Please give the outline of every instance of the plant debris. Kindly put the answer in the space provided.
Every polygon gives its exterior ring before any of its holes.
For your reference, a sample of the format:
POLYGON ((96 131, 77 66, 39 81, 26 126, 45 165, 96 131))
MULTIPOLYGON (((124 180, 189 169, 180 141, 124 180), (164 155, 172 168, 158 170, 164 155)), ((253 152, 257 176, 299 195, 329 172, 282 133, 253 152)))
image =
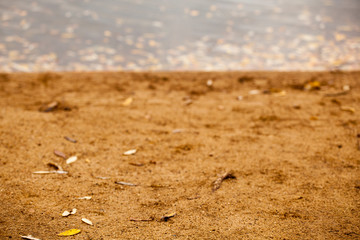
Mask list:
POLYGON ((70 215, 71 213, 68 211, 64 211, 62 214, 63 217, 66 217, 70 215))
POLYGON ((40 107, 39 111, 44 112, 49 112, 53 111, 57 109, 59 105, 59 102, 55 101, 49 103, 45 105, 44 105, 41 107, 40 107))
POLYGON ((147 222, 155 220, 153 219, 155 218, 151 217, 148 219, 130 219, 130 221, 139 222, 147 222))
POLYGON ((72 236, 80 233, 82 231, 79 229, 72 229, 68 230, 58 234, 58 236, 72 236))
POLYGON ((133 155, 138 151, 136 149, 132 149, 130 150, 129 150, 123 153, 123 155, 130 156, 128 155, 133 155))
POLYGON ((144 164, 143 163, 139 163, 131 162, 128 164, 139 167, 144 166, 144 164))
POLYGON ((90 196, 83 196, 85 197, 80 197, 77 199, 84 200, 89 200, 93 198, 90 196))
POLYGON ((60 158, 66 159, 67 158, 66 154, 60 151, 56 150, 54 150, 54 154, 57 156, 62 157, 60 158))
POLYGON ((133 102, 133 98, 132 97, 128 97, 130 98, 125 99, 122 104, 124 106, 128 106, 133 102))
POLYGON ((80 219, 83 220, 81 221, 89 225, 93 225, 93 223, 88 219, 84 218, 80 219))
POLYGON ((176 212, 172 212, 174 213, 167 214, 163 216, 162 216, 160 220, 166 222, 171 218, 175 216, 176 214, 176 212))
POLYGON ((54 168, 56 170, 63 171, 63 168, 59 165, 55 163, 51 162, 47 163, 47 166, 54 168))
POLYGON ((227 172, 225 173, 220 176, 214 181, 212 191, 215 191, 220 188, 220 187, 222 183, 225 179, 231 179, 229 178, 236 179, 236 178, 233 174, 232 172, 231 172, 227 172))
POLYGON ((138 186, 135 184, 121 181, 116 181, 115 184, 123 185, 128 186, 138 186))
POLYGON ((346 106, 342 106, 339 108, 343 111, 352 112, 350 113, 355 113, 355 109, 352 107, 346 106))
POLYGON ((32 173, 35 174, 54 174, 52 173, 61 174, 66 174, 69 172, 61 170, 57 170, 55 171, 36 171, 32 173))
POLYGON ((77 143, 77 140, 74 139, 70 137, 66 136, 64 138, 68 141, 72 142, 73 143, 77 143))
POLYGON ((71 157, 70 157, 66 160, 66 164, 70 164, 76 161, 77 161, 77 156, 73 156, 71 157))
POLYGON ((36 238, 31 235, 27 235, 29 236, 19 236, 23 239, 32 240, 41 240, 37 238, 36 238))

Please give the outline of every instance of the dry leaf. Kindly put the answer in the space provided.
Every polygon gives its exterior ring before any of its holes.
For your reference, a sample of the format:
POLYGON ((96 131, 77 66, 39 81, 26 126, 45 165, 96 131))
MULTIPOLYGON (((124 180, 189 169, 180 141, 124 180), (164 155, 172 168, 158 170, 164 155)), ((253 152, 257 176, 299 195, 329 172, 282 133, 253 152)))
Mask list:
POLYGON ((66 160, 66 164, 70 164, 76 161, 77 161, 77 156, 73 156, 71 157, 70 157, 66 160))
POLYGON ((148 219, 130 219, 130 221, 138 222, 142 222, 153 221, 154 219, 155 218, 151 217, 148 219))
POLYGON ((66 154, 63 153, 63 152, 56 150, 54 150, 54 154, 57 156, 62 157, 64 159, 68 158, 67 157, 66 154))
POLYGON ((220 188, 222 182, 226 179, 233 178, 235 179, 236 178, 231 172, 227 172, 223 174, 214 181, 213 188, 212 190, 215 191, 220 188))
POLYGON ((133 98, 131 97, 130 97, 125 100, 124 101, 122 104, 124 106, 128 106, 133 102, 133 98))
POLYGON ((81 230, 79 229, 71 229, 69 230, 68 230, 58 234, 58 236, 72 236, 77 234, 81 232, 81 230))
POLYGON ((93 223, 88 219, 84 218, 80 219, 85 223, 89 225, 93 225, 93 223))
POLYGON ((173 213, 164 215, 165 216, 161 217, 161 221, 166 221, 164 222, 168 221, 168 220, 176 215, 176 212, 173 213))
POLYGON ((126 156, 133 155, 138 151, 135 149, 131 149, 133 150, 129 150, 123 153, 123 155, 128 155, 126 156))
POLYGON ((138 186, 135 184, 126 182, 118 181, 114 183, 117 183, 115 184, 130 186, 138 186))
POLYGON ((56 170, 58 171, 36 171, 32 173, 35 174, 50 174, 54 173, 61 174, 66 174, 69 172, 61 170, 56 170))
POLYGON ((305 83, 304 89, 307 90, 319 90, 321 86, 321 83, 318 81, 312 81, 308 83, 306 85, 305 83))
POLYGON ((63 217, 66 217, 70 215, 71 213, 68 211, 64 211, 62 214, 63 217))
POLYGON ((21 236, 22 239, 33 240, 41 240, 30 235, 27 236, 21 236))

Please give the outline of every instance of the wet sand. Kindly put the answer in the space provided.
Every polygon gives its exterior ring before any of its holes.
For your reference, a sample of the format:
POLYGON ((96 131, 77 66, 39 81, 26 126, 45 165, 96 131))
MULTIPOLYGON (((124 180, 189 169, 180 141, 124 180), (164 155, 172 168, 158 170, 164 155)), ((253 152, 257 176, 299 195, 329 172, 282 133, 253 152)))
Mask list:
POLYGON ((105 0, 101 1, 89 0, 38 0, 29 2, 22 0, 0 1, 0 71, 14 72, 55 71, 154 70, 204 70, 209 71, 232 70, 330 70, 334 68, 344 70, 360 70, 360 4, 358 0, 344 0, 340 1, 324 0, 251 0, 222 0, 211 3, 206 0, 185 0, 180 2, 157 0, 150 1, 136 0, 105 0))
POLYGON ((359 72, 287 73, 263 72, 202 73, 76 73, 0 74, 0 239, 19 239, 19 235, 30 235, 42 239, 58 239, 57 234, 75 227, 83 231, 70 239, 358 239, 360 235, 360 162, 359 135, 360 91, 359 72), (214 190, 214 182, 228 171, 236 178, 224 179, 218 189, 214 190), (54 166, 61 166, 68 174, 33 174, 37 171, 56 171, 54 166), (64 159, 55 155, 54 150, 79 159, 68 165, 64 159), (62 212, 77 208, 77 214, 62 218, 62 212), (127 156, 122 153, 135 148, 137 153, 127 156), (82 223, 81 218, 92 220, 93 226, 82 223), (173 213, 177 214, 163 222, 162 217, 173 213), (66 140, 65 136, 75 139, 76 143, 66 140), (90 196, 90 200, 78 198, 90 196), (128 185, 115 184, 121 181, 128 185))

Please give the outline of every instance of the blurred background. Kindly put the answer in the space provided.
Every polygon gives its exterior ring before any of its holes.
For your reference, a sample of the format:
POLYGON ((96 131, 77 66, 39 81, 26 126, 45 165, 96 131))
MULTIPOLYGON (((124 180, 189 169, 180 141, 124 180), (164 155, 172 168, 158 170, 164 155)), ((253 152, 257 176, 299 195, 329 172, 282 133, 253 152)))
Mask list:
POLYGON ((0 72, 62 71, 145 70, 319 70, 360 70, 360 0, 221 0, 217 1, 203 0, 100 0, 0 0, 0 72))

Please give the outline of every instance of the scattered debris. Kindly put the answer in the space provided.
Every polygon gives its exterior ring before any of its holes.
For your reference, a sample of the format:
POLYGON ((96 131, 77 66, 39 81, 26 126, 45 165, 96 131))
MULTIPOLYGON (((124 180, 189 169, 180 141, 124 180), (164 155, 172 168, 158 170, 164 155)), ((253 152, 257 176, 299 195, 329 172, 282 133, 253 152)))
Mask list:
POLYGON ((59 165, 55 163, 51 162, 47 163, 48 166, 54 168, 56 170, 63 171, 63 168, 59 165))
POLYGON ((35 174, 54 174, 52 173, 61 174, 66 174, 69 172, 61 170, 57 170, 55 171, 36 171, 32 173, 35 174))
POLYGON ((44 112, 48 112, 53 111, 59 106, 59 102, 55 101, 49 103, 45 105, 44 105, 41 107, 40 107, 39 111, 44 112))
POLYGON ((180 133, 184 131, 183 129, 175 129, 171 132, 174 133, 180 133))
POLYGON ((67 158, 66 154, 60 151, 56 150, 54 150, 54 154, 57 156, 62 157, 60 158, 66 159, 67 158))
POLYGON ((138 186, 135 184, 121 181, 116 181, 115 184, 123 185, 130 186, 138 186))
POLYGON ((214 181, 212 190, 215 191, 220 188, 220 187, 222 183, 225 179, 231 179, 229 178, 236 179, 236 178, 231 172, 227 172, 225 173, 220 176, 214 181))
POLYGON ((256 95, 260 94, 260 91, 256 89, 252 90, 251 90, 247 93, 250 95, 256 95))
POLYGON ((83 196, 85 197, 80 197, 77 199, 84 200, 89 200, 93 198, 90 196, 83 196))
POLYGON ((175 216, 176 214, 176 212, 169 214, 167 214, 160 218, 162 219, 159 220, 166 222, 171 218, 175 216))
POLYGON ((106 180, 110 179, 110 177, 106 177, 99 176, 95 177, 96 178, 104 180, 106 180))
POLYGON ((189 105, 193 103, 192 99, 189 98, 184 101, 184 105, 189 105))
POLYGON ((210 88, 214 87, 213 86, 213 81, 214 80, 211 79, 207 80, 207 81, 206 85, 210 88))
POLYGON ((123 155, 130 156, 128 155, 133 155, 138 151, 136 149, 132 149, 130 150, 129 150, 123 153, 123 155))
POLYGON ((188 197, 187 200, 193 200, 201 198, 199 197, 201 196, 196 196, 194 197, 188 197))
POLYGON ((339 108, 343 111, 352 112, 350 113, 355 113, 355 108, 347 106, 342 106, 339 108))
POLYGON ((85 223, 89 225, 93 225, 93 223, 88 219, 84 218, 80 219, 85 223))
POLYGON ((155 218, 151 217, 148 219, 130 219, 130 221, 139 222, 147 222, 155 220, 153 219, 155 218))
POLYGON ((122 104, 124 106, 128 106, 133 102, 133 98, 132 97, 128 97, 130 98, 125 99, 122 104))
POLYGON ((63 137, 68 141, 72 142, 73 143, 77 143, 77 140, 74 139, 67 136, 63 137))
POLYGON ((304 90, 320 90, 321 84, 319 81, 311 81, 307 83, 304 86, 304 90))
POLYGON ((82 231, 79 229, 72 229, 68 230, 58 234, 58 236, 72 236, 80 233, 82 231))
POLYGON ((70 215, 71 213, 68 211, 64 211, 62 214, 63 217, 66 217, 70 215))
POLYGON ((131 162, 128 164, 139 167, 144 166, 144 164, 142 163, 137 163, 131 162))
POLYGON ((37 238, 36 238, 31 235, 27 235, 29 236, 21 236, 22 239, 33 240, 41 240, 37 238))
POLYGON ((77 161, 77 156, 73 156, 71 157, 70 157, 66 160, 66 164, 70 164, 76 161, 77 161))
POLYGON ((76 214, 77 210, 76 208, 73 208, 70 213, 72 215, 76 214))

